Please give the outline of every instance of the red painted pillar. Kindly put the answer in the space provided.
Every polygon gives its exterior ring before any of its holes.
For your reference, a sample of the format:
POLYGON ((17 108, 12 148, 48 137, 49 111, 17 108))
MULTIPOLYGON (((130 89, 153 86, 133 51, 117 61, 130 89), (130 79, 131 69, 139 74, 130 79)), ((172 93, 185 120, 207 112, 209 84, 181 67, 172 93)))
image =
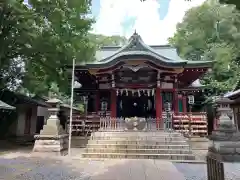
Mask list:
POLYGON ((116 105, 117 101, 116 90, 115 89, 111 89, 111 116, 112 118, 116 118, 116 105))
POLYGON ((173 91, 174 95, 174 113, 178 114, 179 110, 178 103, 178 94, 177 89, 174 89, 174 93, 173 91))
POLYGON ((162 118, 162 101, 161 90, 158 86, 156 89, 156 97, 155 95, 156 99, 156 126, 157 128, 160 127, 162 118))
POLYGON ((96 114, 98 114, 100 103, 100 96, 99 91, 96 92, 95 103, 95 108, 96 114))
POLYGON ((187 99, 185 95, 184 94, 182 98, 183 108, 183 113, 187 113, 187 99))

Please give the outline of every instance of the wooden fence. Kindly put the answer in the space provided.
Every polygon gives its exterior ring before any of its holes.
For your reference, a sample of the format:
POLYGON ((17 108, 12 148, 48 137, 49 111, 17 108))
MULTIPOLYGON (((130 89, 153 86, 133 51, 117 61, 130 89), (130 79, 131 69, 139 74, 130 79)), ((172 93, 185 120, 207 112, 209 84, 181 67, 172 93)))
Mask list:
POLYGON ((225 180, 224 169, 224 163, 220 160, 219 160, 216 158, 209 156, 206 157, 207 163, 207 172, 208 180, 225 180))

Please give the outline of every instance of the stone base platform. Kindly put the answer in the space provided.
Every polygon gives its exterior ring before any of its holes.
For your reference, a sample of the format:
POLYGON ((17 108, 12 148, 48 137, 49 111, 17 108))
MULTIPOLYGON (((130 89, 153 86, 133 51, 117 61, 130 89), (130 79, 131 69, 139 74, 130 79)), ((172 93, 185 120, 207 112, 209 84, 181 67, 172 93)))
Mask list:
POLYGON ((32 153, 35 155, 42 155, 43 153, 47 155, 62 156, 64 156, 68 154, 68 135, 66 134, 62 135, 53 136, 47 135, 36 135, 35 138, 36 139, 32 153))
POLYGON ((111 131, 109 132, 97 132, 93 133, 82 156, 84 158, 96 158, 129 159, 155 159, 176 160, 180 161, 189 160, 195 160, 195 156, 193 155, 188 143, 186 139, 179 133, 174 132, 158 131, 154 132, 138 131, 128 132, 130 131, 122 132, 115 132, 111 131))

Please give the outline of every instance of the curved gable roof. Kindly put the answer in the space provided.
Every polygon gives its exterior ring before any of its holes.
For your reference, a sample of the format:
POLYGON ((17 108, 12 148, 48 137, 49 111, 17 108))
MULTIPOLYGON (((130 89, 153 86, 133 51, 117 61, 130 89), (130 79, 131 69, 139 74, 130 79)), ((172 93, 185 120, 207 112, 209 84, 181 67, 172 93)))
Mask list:
POLYGON ((176 48, 169 46, 171 45, 153 46, 149 46, 143 42, 143 41, 140 35, 135 32, 134 33, 130 38, 128 42, 128 43, 121 47, 117 46, 102 47, 101 50, 97 51, 95 57, 96 57, 96 61, 88 64, 86 64, 86 66, 96 68, 98 67, 115 65, 123 59, 127 57, 134 59, 134 57, 138 57, 141 56, 146 57, 152 61, 157 64, 163 64, 167 66, 172 66, 176 67, 177 66, 181 67, 186 65, 192 67, 196 65, 201 66, 205 66, 209 67, 212 62, 202 61, 201 62, 195 61, 190 61, 182 59, 178 54, 176 48))

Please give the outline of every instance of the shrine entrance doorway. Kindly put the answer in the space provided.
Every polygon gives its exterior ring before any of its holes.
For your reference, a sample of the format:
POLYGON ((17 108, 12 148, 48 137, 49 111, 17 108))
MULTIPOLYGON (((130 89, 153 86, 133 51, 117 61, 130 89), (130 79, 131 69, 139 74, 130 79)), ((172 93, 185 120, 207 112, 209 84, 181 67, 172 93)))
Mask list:
POLYGON ((117 116, 120 117, 126 118, 127 117, 142 117, 146 118, 151 117, 155 117, 154 103, 154 98, 150 96, 143 95, 139 96, 137 93, 133 93, 133 94, 118 96, 117 105, 117 116))

